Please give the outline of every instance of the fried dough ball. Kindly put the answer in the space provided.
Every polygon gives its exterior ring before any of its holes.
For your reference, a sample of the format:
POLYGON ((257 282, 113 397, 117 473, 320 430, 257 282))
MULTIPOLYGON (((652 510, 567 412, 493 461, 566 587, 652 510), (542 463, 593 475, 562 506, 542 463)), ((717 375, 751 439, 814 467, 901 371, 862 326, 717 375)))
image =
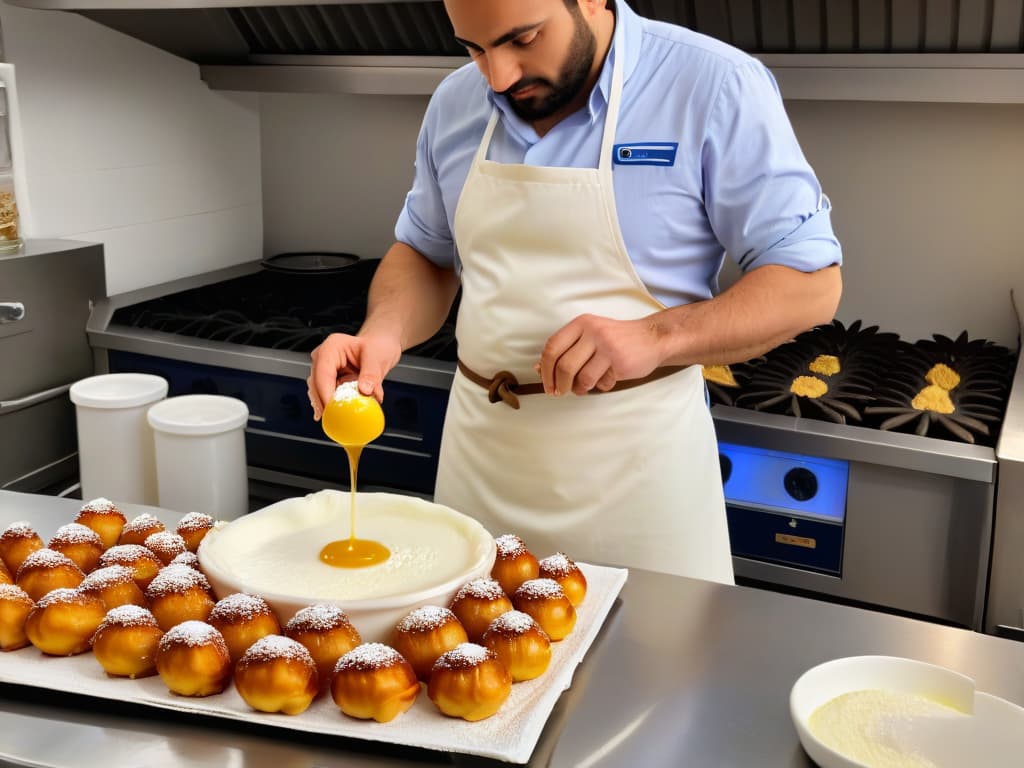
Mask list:
POLYGON ((169 690, 183 696, 202 697, 222 692, 230 681, 232 668, 229 653, 224 639, 214 627, 203 621, 189 620, 176 625, 165 633, 159 641, 156 659, 156 670, 169 690))
POLYGON ((494 620, 483 636, 482 644, 492 650, 509 671, 514 682, 537 678, 543 674, 549 666, 551 658, 551 641, 537 622, 530 616, 522 612, 513 610, 503 614, 494 620))
POLYGON ((288 715, 296 715, 307 709, 319 691, 319 684, 316 664, 306 648, 296 641, 278 634, 270 634, 259 639, 246 650, 237 663, 234 676, 235 685, 240 695, 252 709, 264 712, 281 712, 288 715))
POLYGON ((17 521, 8 525, 0 535, 0 556, 10 573, 15 576, 24 560, 32 553, 44 547, 42 539, 28 521, 17 521))
POLYGON ((188 550, 193 553, 197 551, 200 544, 205 536, 215 525, 214 518, 206 514, 198 512, 190 512, 181 518, 177 524, 176 529, 177 534, 181 536, 185 542, 188 550))
POLYGON ((512 610, 512 603, 496 580, 488 578, 478 578, 464 584, 456 593, 449 606, 465 629, 469 640, 478 643, 493 620, 505 612, 512 610))
POLYGON ((117 542, 119 545, 136 544, 142 545, 147 537, 155 533, 164 531, 165 527, 161 521, 149 513, 144 513, 137 516, 124 525, 117 542))
POLYGON ((29 594, 33 600, 38 601, 50 591, 61 588, 75 588, 84 580, 85 574, 71 559, 56 551, 44 548, 35 551, 27 557, 19 568, 16 577, 16 584, 29 594))
POLYGON ((442 654, 434 664, 427 690, 428 696, 442 713, 451 717, 459 717, 469 721, 482 720, 495 714, 511 693, 512 679, 511 674, 490 649, 471 643, 464 643, 442 654))
POLYGON ((116 545, 126 521, 126 517, 114 503, 107 499, 100 497, 85 503, 80 509, 74 521, 90 528, 100 536, 104 550, 116 545))
POLYGON ((539 573, 539 566, 537 558, 527 549, 523 541, 519 536, 512 534, 506 534, 496 537, 496 558, 491 573, 491 577, 498 581, 506 595, 512 595, 519 586, 527 580, 537 578, 539 573))
POLYGON ((86 575, 78 588, 82 592, 95 595, 102 599, 108 611, 119 606, 128 604, 148 608, 148 603, 142 591, 134 579, 134 573, 131 568, 121 565, 113 565, 99 568, 86 575))
POLYGON ((326 687, 329 683, 336 664, 339 658, 362 643, 361 636, 342 609, 334 605, 316 604, 299 610, 284 626, 284 635, 297 641, 307 648, 316 663, 321 686, 326 687))
POLYGON ((553 579, 560 584, 575 609, 582 603, 587 591, 587 581, 582 571, 575 562, 563 553, 559 552, 539 560, 539 577, 553 579))
POLYGON ((35 603, 24 590, 13 584, 0 584, 0 650, 5 651, 15 650, 27 646, 30 642, 25 631, 27 617, 34 607, 35 603))
POLYGON ((576 611, 559 583, 551 579, 537 578, 523 583, 512 596, 512 601, 515 608, 533 617, 553 642, 561 640, 571 633, 576 621, 576 611))
POLYGON ((411 664, 419 679, 424 682, 428 681, 434 663, 441 654, 469 640, 464 628, 450 609, 438 606, 423 606, 412 611, 399 621, 392 635, 392 646, 411 664))
POLYGON ((183 565, 167 566, 161 570, 146 589, 146 598, 159 625, 165 632, 180 623, 191 620, 206 622, 215 604, 212 596, 209 582, 201 572, 183 565))
POLYGON ((143 545, 157 556, 163 565, 167 565, 178 555, 187 551, 184 539, 177 534, 166 531, 160 531, 149 536, 144 540, 143 545))
POLYGON ((378 722, 389 722, 406 711, 412 706, 420 692, 420 683, 411 665, 397 650, 380 643, 368 643, 360 645, 343 655, 337 662, 330 685, 332 699, 344 714, 359 719, 372 719, 378 722))
POLYGON ((209 623, 220 631, 225 640, 233 663, 237 663, 247 649, 257 641, 269 635, 279 635, 281 631, 279 621, 267 602, 261 597, 243 593, 234 593, 223 598, 216 602, 207 619, 209 623))
POLYGON ((91 571, 97 566, 104 549, 100 536, 90 528, 78 523, 69 523, 58 528, 48 543, 48 548, 63 554, 73 561, 85 574, 91 571))
POLYGON ((133 678, 147 677, 156 673, 156 659, 159 643, 163 633, 152 613, 146 608, 126 603, 108 611, 92 640, 93 654, 108 675, 133 678))
POLYGON ((169 565, 184 565, 193 568, 197 570, 201 570, 198 557, 194 552, 187 551, 179 554, 172 559, 169 565))
POLYGON ((144 592, 162 567, 162 563, 153 552, 140 544, 130 544, 128 545, 117 545, 104 552, 100 559, 99 566, 104 567, 115 565, 121 565, 131 568, 136 582, 144 592))
POLYGON ((13 576, 4 564, 2 560, 0 560, 0 584, 13 584, 14 580, 13 576))
POLYGON ((25 631, 31 643, 45 654, 57 656, 70 656, 89 650, 91 640, 106 615, 106 607, 98 597, 82 593, 75 589, 59 588, 50 592, 37 602, 26 619, 25 631))

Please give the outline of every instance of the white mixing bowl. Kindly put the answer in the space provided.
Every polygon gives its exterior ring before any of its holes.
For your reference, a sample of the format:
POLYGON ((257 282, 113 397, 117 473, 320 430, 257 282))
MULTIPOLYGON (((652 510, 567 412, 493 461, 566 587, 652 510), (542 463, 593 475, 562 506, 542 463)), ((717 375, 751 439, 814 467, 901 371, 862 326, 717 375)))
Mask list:
POLYGON ((496 555, 495 540, 479 522, 450 508, 413 497, 384 493, 358 493, 356 501, 356 537, 380 541, 393 553, 385 563, 358 569, 335 568, 320 561, 318 555, 325 543, 350 537, 350 493, 326 490, 303 497, 287 499, 223 525, 218 525, 206 535, 198 551, 199 562, 218 599, 236 591, 259 595, 268 601, 283 625, 300 609, 316 603, 336 604, 345 611, 364 640, 387 642, 396 623, 408 612, 423 605, 447 605, 460 586, 469 580, 489 575, 496 555))

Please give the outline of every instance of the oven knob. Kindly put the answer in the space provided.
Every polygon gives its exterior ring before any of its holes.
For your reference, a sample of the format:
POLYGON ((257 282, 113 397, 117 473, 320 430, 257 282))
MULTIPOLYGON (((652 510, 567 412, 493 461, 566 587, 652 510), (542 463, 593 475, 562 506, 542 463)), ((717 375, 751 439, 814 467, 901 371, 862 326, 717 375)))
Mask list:
POLYGON ((719 459, 722 482, 723 484, 727 483, 730 478, 732 469, 732 463, 729 457, 723 453, 719 453, 719 459))
POLYGON ((807 469, 800 467, 796 467, 787 472, 784 478, 784 486, 786 491, 790 496, 798 501, 807 501, 816 495, 818 488, 818 482, 814 473, 807 469))

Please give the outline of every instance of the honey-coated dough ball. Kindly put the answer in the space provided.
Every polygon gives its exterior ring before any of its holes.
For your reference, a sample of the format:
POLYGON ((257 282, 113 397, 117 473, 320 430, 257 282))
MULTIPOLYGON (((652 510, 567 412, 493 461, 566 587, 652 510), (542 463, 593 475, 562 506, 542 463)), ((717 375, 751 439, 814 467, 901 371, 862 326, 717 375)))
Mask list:
POLYGON ((88 573, 96 567, 104 550, 101 538, 96 532, 84 525, 77 523, 69 523, 58 528, 48 543, 48 548, 60 552, 73 561, 84 573, 88 573))
POLYGON ((281 629, 278 619, 269 605, 262 597, 243 593, 233 593, 217 601, 206 620, 221 632, 228 647, 232 662, 236 663, 255 642, 270 635, 280 635, 281 629))
POLYGON ((163 565, 168 565, 178 555, 188 551, 184 540, 179 534, 166 531, 161 531, 150 535, 144 540, 143 545, 157 556, 163 565))
POLYGON ((587 581, 582 571, 576 563, 564 553, 558 552, 539 561, 539 577, 553 579, 561 585, 567 597, 576 609, 583 602, 587 589, 587 581))
POLYGON ((413 704, 420 692, 420 683, 411 665, 397 650, 380 643, 366 643, 355 648, 338 659, 330 685, 332 698, 342 712, 351 717, 361 719, 372 719, 378 722, 389 722, 408 710, 413 704))
POLYGON ((561 586, 552 579, 538 578, 523 583, 511 597, 514 607, 535 619, 552 641, 562 640, 572 632, 576 622, 576 612, 561 586))
POLYGON ((0 651, 10 651, 25 647, 30 642, 25 631, 26 621, 35 604, 25 591, 13 584, 0 584, 0 651))
POLYGON ((102 622, 107 609, 97 596, 84 594, 75 589, 61 588, 52 591, 38 601, 26 619, 25 630, 30 642, 43 653, 56 656, 70 656, 89 650, 91 639, 102 622))
POLYGON ((495 714, 511 693, 512 679, 511 675, 492 650, 473 643, 464 643, 441 655, 434 664, 428 686, 428 696, 443 714, 471 721, 482 720, 495 714))
POLYGON ((7 526, 0 535, 0 556, 10 573, 15 576, 25 559, 32 553, 45 547, 42 539, 29 522, 25 521, 16 521, 7 526))
POLYGON ((190 512, 181 518, 177 524, 176 531, 185 541, 188 551, 195 553, 208 532, 215 526, 215 520, 209 515, 198 512, 190 512))
POLYGON ((278 634, 271 634, 259 639, 246 650, 237 663, 234 675, 235 686, 242 698, 255 710, 270 713, 279 712, 289 715, 299 714, 309 707, 319 690, 318 672, 312 657, 302 644, 278 634))
POLYGON ((92 643, 93 654, 108 675, 121 677, 140 678, 156 674, 156 659, 159 643, 163 635, 153 615, 148 609, 133 604, 125 604, 109 610, 93 638, 92 643))
POLYGON ((424 682, 429 679, 434 662, 445 652, 469 640, 465 630, 452 611, 446 607, 428 605, 413 610, 399 621, 392 635, 391 645, 411 664, 419 679, 424 682))
POLYGON ((148 608, 148 602, 135 580, 133 570, 126 566, 114 565, 99 568, 86 575, 78 588, 82 592, 95 595, 102 599, 108 611, 119 606, 128 604, 148 608))
POLYGON ((0 584, 14 584, 14 580, 13 576, 7 568, 1 559, 0 562, 0 584))
POLYGON ((150 607, 161 629, 166 632, 176 625, 188 621, 197 621, 206 622, 215 604, 212 596, 209 582, 201 572, 183 565, 163 567, 146 589, 145 595, 150 607))
POLYGON ((117 545, 105 551, 100 559, 99 566, 123 565, 132 569, 135 581, 144 592, 163 566, 161 562, 153 552, 140 544, 129 544, 127 545, 117 545))
POLYGON ((483 636, 482 644, 494 652, 510 673, 515 682, 533 679, 543 674, 549 666, 551 658, 551 641, 537 622, 530 616, 522 612, 513 610, 503 614, 494 620, 483 636))
POLYGON ((33 551, 24 561, 16 574, 16 584, 28 593, 33 600, 38 601, 50 591, 63 588, 76 588, 85 578, 84 572, 64 554, 46 548, 33 551))
POLYGON ((226 643, 220 633, 209 624, 201 621, 189 620, 175 626, 166 632, 159 641, 156 662, 157 672, 169 690, 182 696, 203 697, 219 693, 224 690, 231 678, 232 666, 226 643))
POLYGON ((449 606, 464 628, 470 641, 479 643, 484 633, 495 618, 512 609, 512 603, 497 581, 489 578, 478 578, 466 583, 456 592, 449 606))
POLYGON ((299 642, 307 648, 316 663, 321 686, 326 688, 339 658, 363 643, 360 634, 352 624, 346 613, 337 606, 325 604, 316 604, 299 610, 286 624, 284 630, 286 636, 299 642))
POLYGON ((117 543, 121 545, 135 544, 143 545, 147 537, 153 534, 164 531, 165 527, 159 519, 148 513, 142 513, 126 523, 123 527, 117 543))
POLYGON ((100 537, 104 550, 117 545, 122 530, 126 522, 126 518, 122 511, 110 500, 100 497, 85 503, 80 509, 74 521, 88 527, 97 533, 100 537))
POLYGON ((512 595, 523 582, 539 577, 539 564, 537 558, 529 551, 520 537, 514 534, 506 534, 496 537, 496 556, 490 576, 498 581, 506 595, 512 595))
POLYGON ((201 570, 198 557, 194 552, 187 551, 182 553, 181 553, 172 559, 169 565, 184 565, 197 570, 201 570))

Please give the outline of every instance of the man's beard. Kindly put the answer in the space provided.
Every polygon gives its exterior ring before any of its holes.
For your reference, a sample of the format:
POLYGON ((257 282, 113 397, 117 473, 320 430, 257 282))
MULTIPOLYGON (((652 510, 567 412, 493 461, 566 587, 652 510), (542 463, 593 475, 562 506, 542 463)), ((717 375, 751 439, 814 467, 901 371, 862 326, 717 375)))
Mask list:
POLYGON ((522 119, 530 122, 547 118, 556 113, 572 101, 582 90, 590 73, 596 51, 596 37, 582 19, 582 14, 578 8, 574 8, 575 29, 566 59, 562 66, 556 83, 543 78, 523 78, 501 94, 507 98, 513 111, 522 119), (531 85, 537 85, 548 89, 548 94, 517 100, 511 94, 531 85))

